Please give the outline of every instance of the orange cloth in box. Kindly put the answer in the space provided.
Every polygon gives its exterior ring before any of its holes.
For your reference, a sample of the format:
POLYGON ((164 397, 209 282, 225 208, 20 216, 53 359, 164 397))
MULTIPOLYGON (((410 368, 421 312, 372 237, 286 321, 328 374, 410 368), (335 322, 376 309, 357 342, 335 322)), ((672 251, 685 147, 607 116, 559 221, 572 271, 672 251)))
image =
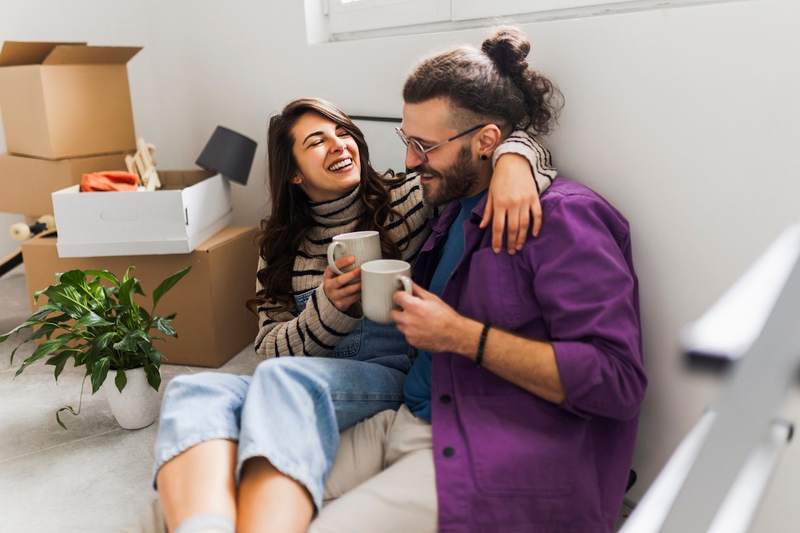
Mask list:
POLYGON ((137 186, 138 178, 135 174, 124 171, 102 171, 82 175, 80 186, 80 192, 118 191, 126 192, 137 191, 137 186))

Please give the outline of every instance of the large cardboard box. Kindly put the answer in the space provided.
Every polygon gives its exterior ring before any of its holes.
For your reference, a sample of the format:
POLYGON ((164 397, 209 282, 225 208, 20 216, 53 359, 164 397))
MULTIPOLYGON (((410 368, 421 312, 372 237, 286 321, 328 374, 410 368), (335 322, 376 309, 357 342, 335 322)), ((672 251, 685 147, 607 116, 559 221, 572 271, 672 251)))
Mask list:
POLYGON ((158 302, 157 314, 178 313, 174 325, 180 337, 160 343, 159 349, 166 357, 165 363, 217 367, 223 364, 253 341, 257 332, 257 319, 245 306, 245 302, 254 296, 258 251, 255 241, 258 232, 256 228, 228 227, 198 247, 192 254, 179 255, 59 259, 56 249, 56 238, 44 238, 27 241, 22 246, 30 301, 33 308, 33 293, 53 283, 55 273, 76 269, 107 269, 121 276, 129 265, 136 265, 135 276, 140 279, 147 294, 146 298, 139 297, 139 302, 149 310, 151 293, 163 279, 187 266, 192 266, 191 272, 158 302))
POLYGON ((8 42, 4 43, 0 56, 0 110, 2 114, 7 149, 10 153, 52 159, 57 159, 136 150, 135 135, 126 63, 142 48, 135 47, 88 46, 84 43, 8 42))
POLYGON ((126 170, 124 153, 114 154, 57 160, 51 160, 6 154, 0 154, 0 212, 17 213, 35 217, 53 213, 51 194, 56 191, 79 183, 83 173, 107 170, 126 170))
POLYGON ((54 212, 59 233, 58 252, 60 257, 87 257, 189 253, 197 246, 229 224, 232 218, 232 202, 229 181, 220 175, 202 170, 186 171, 159 171, 163 189, 155 191, 121 192, 79 192, 79 185, 52 193, 54 212))

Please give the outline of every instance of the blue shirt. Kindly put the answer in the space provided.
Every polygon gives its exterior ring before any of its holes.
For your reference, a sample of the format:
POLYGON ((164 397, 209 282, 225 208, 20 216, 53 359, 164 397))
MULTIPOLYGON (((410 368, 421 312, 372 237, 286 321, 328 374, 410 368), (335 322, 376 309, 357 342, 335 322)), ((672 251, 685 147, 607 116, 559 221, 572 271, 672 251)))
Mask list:
MULTIPOLYGON (((446 241, 442 247, 440 256, 428 290, 441 298, 447 282, 463 255, 465 246, 464 235, 464 222, 469 219, 472 210, 485 195, 485 191, 475 196, 459 200, 461 207, 458 215, 449 228, 446 241)), ((418 350, 416 358, 409 372, 404 384, 404 402, 412 413, 420 418, 431 421, 431 372, 432 364, 431 353, 423 350, 418 350)))

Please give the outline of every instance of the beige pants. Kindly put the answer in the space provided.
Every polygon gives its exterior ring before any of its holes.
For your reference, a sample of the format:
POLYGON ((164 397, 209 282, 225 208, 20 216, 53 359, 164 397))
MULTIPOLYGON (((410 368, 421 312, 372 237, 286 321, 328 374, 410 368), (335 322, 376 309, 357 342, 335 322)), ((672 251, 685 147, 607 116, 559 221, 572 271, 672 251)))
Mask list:
POLYGON ((312 523, 309 531, 313 533, 345 532, 350 533, 435 532, 437 524, 437 504, 432 446, 431 424, 417 418, 404 405, 397 411, 384 411, 343 432, 334 465, 325 486, 326 502, 320 514, 312 523))

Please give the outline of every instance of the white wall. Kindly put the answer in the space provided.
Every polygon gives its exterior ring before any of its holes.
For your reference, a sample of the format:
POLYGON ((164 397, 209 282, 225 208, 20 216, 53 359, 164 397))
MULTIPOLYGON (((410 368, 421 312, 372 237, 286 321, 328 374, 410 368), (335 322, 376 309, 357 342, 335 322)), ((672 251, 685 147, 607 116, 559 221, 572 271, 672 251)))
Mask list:
MULTIPOLYGON (((797 160, 800 78, 795 53, 800 47, 796 30, 800 6, 791 0, 755 1, 523 25, 535 44, 531 62, 560 84, 567 101, 560 128, 550 142, 562 173, 586 182, 611 199, 632 221, 635 257, 641 283, 647 364, 651 381, 643 413, 635 466, 641 477, 633 497, 639 496, 719 388, 716 377, 685 371, 675 342, 679 328, 705 310, 786 225, 799 219, 800 171, 797 160)), ((146 49, 129 64, 138 132, 156 144, 161 168, 190 166, 215 124, 224 124, 259 140, 259 149, 248 188, 233 186, 237 222, 255 224, 265 211, 264 146, 267 116, 296 96, 313 95, 329 98, 354 114, 399 114, 401 105, 400 90, 406 73, 420 55, 466 41, 478 45, 487 31, 475 30, 307 46, 304 31, 303 2, 182 0, 150 3, 149 10, 135 2, 72 2, 58 9, 55 2, 19 2, 0 23, 0 34, 7 38, 44 39, 87 38, 95 43, 144 44, 146 49), (42 16, 40 7, 46 3, 52 16, 42 16), (76 24, 93 12, 92 24, 76 24)), ((795 484, 800 477, 800 447, 795 443, 788 448, 753 531, 793 532, 800 520, 795 484)), ((795 390, 783 414, 800 422, 800 396, 795 390)))

